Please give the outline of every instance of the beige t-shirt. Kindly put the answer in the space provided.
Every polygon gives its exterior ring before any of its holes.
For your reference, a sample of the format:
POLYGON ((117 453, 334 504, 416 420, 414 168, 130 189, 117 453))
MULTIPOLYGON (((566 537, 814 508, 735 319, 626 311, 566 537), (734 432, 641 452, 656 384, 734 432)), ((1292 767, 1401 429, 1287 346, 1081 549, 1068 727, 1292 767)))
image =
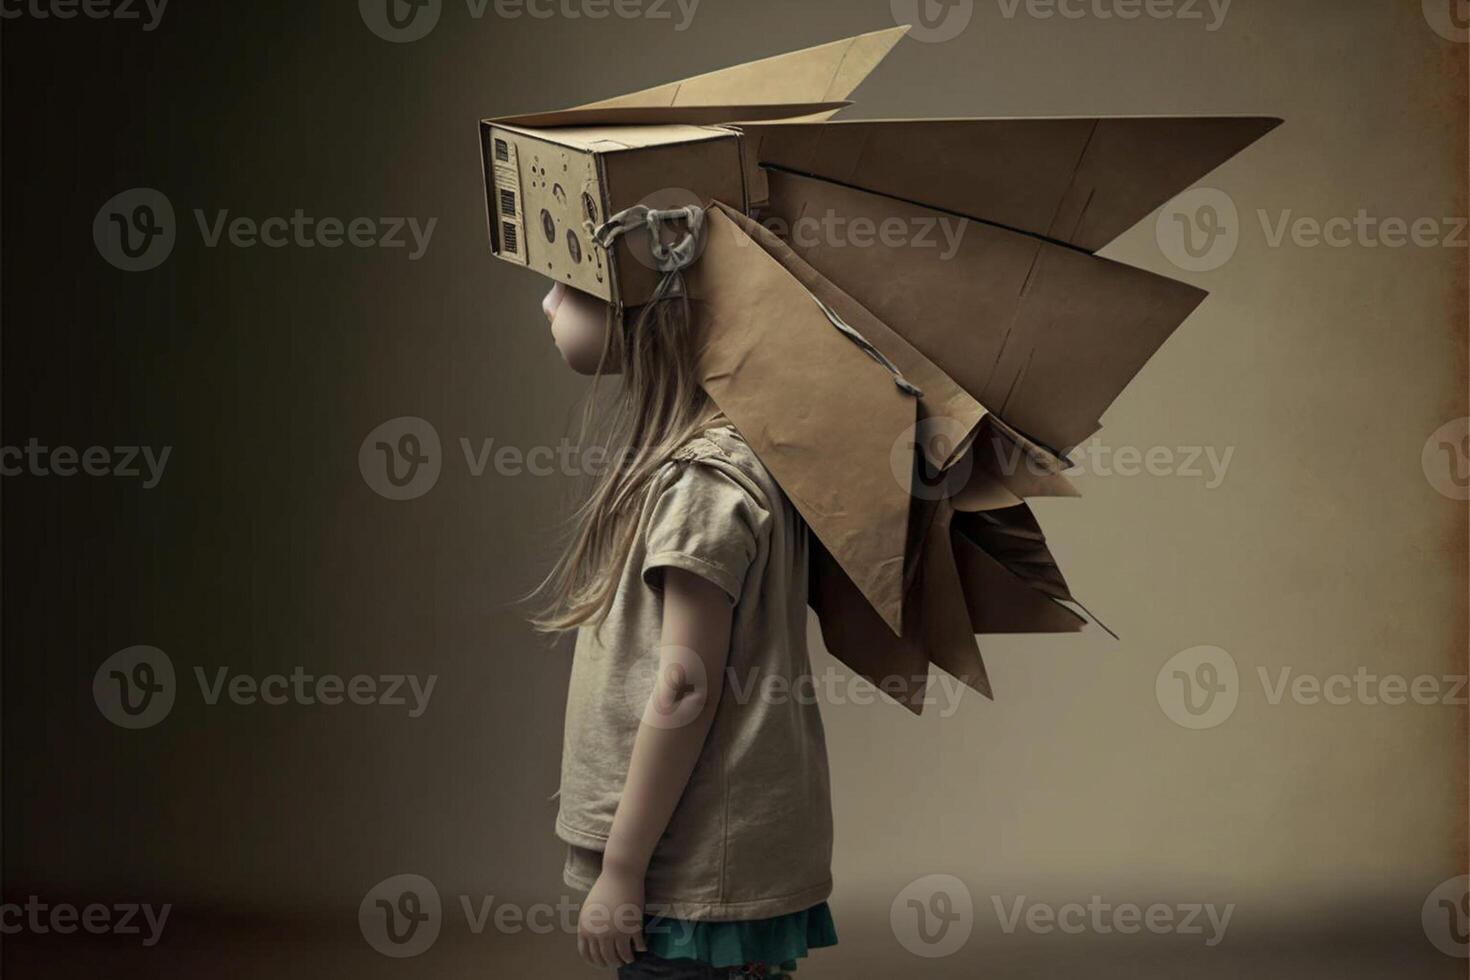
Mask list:
POLYGON ((732 426, 708 430, 677 453, 658 475, 642 508, 632 550, 608 617, 599 631, 583 626, 576 643, 568 698, 557 834, 571 845, 564 877, 569 886, 586 891, 594 883, 625 780, 641 716, 655 677, 662 620, 661 569, 674 566, 701 576, 723 589, 735 605, 727 670, 715 719, 689 783, 653 856, 645 885, 650 911, 690 920, 750 920, 800 911, 826 899, 831 891, 832 828, 827 754, 806 645, 807 529, 764 467, 732 426))

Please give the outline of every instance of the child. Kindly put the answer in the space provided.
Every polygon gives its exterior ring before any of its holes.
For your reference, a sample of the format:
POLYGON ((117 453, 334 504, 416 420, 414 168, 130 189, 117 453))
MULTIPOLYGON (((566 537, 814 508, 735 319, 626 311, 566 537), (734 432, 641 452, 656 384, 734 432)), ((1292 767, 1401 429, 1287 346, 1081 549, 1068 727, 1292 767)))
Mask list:
POLYGON ((832 841, 828 770, 822 723, 814 700, 796 693, 810 669, 806 645, 807 529, 767 471, 697 383, 695 327, 681 299, 657 301, 618 323, 604 302, 558 284, 544 302, 555 344, 571 368, 589 374, 621 373, 621 387, 606 423, 610 448, 618 449, 578 514, 573 542, 540 589, 548 607, 535 623, 543 631, 578 630, 568 698, 557 834, 570 845, 564 880, 587 894, 579 921, 578 951, 592 965, 617 968, 620 980, 778 976, 811 949, 837 942, 828 906, 832 841))

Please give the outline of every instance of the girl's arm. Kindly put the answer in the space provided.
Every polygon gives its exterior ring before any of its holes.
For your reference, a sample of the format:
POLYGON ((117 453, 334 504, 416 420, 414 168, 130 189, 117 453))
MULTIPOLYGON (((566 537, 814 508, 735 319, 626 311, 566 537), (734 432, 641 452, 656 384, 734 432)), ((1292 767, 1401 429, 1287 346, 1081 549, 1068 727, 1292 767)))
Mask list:
POLYGON ((733 610, 729 596, 715 584, 680 568, 663 568, 663 614, 657 679, 635 741, 625 788, 613 821, 604 855, 601 875, 586 899, 579 920, 579 950, 586 961, 605 968, 632 962, 634 949, 645 949, 641 932, 644 901, 644 881, 653 851, 669 822, 701 752, 721 696, 728 653, 733 610))

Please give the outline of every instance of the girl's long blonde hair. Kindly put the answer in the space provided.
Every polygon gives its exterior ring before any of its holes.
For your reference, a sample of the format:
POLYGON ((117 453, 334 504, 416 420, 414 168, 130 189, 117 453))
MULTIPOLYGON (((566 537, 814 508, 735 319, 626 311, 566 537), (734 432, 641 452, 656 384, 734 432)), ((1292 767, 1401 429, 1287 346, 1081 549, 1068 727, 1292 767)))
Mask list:
POLYGON ((590 494, 572 515, 570 540, 551 571, 531 595, 539 607, 531 623, 542 632, 560 632, 605 620, 631 548, 639 512, 655 475, 680 447, 698 434, 715 413, 697 375, 698 344, 687 296, 648 303, 635 318, 630 310, 620 321, 611 305, 603 354, 584 408, 579 439, 583 452, 594 446, 606 449, 606 464, 597 475, 590 494), (609 406, 598 409, 598 386, 610 365, 621 365, 621 384, 609 406))

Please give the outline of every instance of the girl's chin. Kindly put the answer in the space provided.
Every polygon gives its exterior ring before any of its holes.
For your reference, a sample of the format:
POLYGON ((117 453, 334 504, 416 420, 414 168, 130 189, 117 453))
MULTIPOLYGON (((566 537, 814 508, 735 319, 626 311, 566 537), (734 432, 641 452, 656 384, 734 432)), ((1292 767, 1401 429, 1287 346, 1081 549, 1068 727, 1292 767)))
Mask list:
POLYGON ((584 376, 592 376, 597 374, 598 358, 589 359, 565 355, 563 351, 563 358, 568 367, 577 374, 584 376))
MULTIPOLYGON (((599 373, 598 368, 602 358, 602 351, 600 347, 594 350, 582 348, 578 345, 565 346, 558 342, 556 347, 563 360, 572 371, 582 376, 592 376, 599 373)), ((615 357, 609 357, 607 364, 600 373, 606 375, 611 375, 621 373, 615 357)))

